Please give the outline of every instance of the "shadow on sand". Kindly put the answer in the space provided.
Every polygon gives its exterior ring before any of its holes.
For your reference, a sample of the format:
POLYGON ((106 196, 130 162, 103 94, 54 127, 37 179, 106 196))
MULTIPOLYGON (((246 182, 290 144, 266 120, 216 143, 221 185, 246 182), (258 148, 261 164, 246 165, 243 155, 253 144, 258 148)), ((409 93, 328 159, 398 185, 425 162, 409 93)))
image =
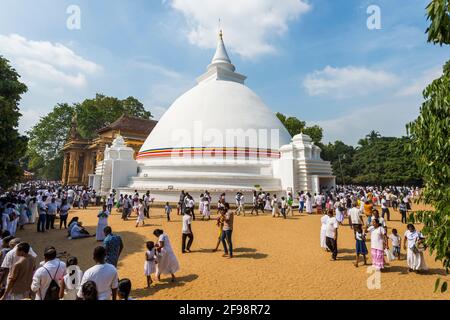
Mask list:
POLYGON ((195 280, 198 278, 198 274, 191 274, 181 277, 177 277, 175 282, 171 282, 171 278, 164 278, 153 287, 149 288, 142 288, 133 290, 131 294, 133 298, 139 298, 148 297, 156 293, 161 290, 183 286, 186 284, 195 280))

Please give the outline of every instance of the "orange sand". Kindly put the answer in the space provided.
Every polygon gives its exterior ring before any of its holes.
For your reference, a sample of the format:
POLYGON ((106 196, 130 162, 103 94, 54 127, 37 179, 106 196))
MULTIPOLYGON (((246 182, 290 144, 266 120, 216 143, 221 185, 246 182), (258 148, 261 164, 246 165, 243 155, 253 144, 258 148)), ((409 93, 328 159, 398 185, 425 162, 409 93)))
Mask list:
MULTIPOLYGON (((449 280, 440 264, 426 253, 426 261, 430 270, 424 274, 408 273, 405 260, 393 262, 387 272, 381 274, 381 290, 368 290, 366 281, 370 275, 362 264, 357 268, 353 265, 355 244, 352 231, 348 226, 340 227, 338 243, 339 251, 338 261, 331 261, 330 254, 323 251, 319 246, 320 216, 297 215, 286 220, 279 218, 274 220, 270 215, 258 216, 236 217, 233 238, 236 256, 232 259, 222 258, 222 252, 211 253, 216 243, 217 229, 214 221, 195 221, 193 225, 195 240, 190 254, 181 255, 181 226, 180 217, 172 214, 173 222, 168 223, 162 216, 164 210, 153 207, 146 227, 135 228, 135 219, 123 223, 116 211, 108 220, 114 232, 120 234, 124 241, 125 247, 118 266, 120 278, 130 278, 133 285, 132 298, 141 299, 359 299, 449 299, 449 294, 433 294, 435 280, 439 277, 449 280), (172 284, 166 276, 155 288, 146 289, 146 278, 143 273, 145 241, 157 239, 151 233, 156 228, 161 228, 168 233, 182 269, 177 274, 178 281, 172 284)), ((44 234, 35 233, 35 226, 30 225, 23 231, 18 231, 18 236, 31 243, 41 259, 44 246, 55 245, 59 253, 64 251, 79 258, 81 268, 85 270, 93 264, 92 257, 93 248, 98 245, 94 238, 78 240, 66 240, 66 231, 55 230, 44 234)), ((95 233, 98 208, 91 208, 85 211, 72 209, 69 218, 78 215, 90 232, 95 233)), ((389 228, 396 227, 402 236, 406 227, 399 222, 401 216, 397 213, 393 213, 389 228)), ((370 240, 368 246, 370 252, 370 240)))

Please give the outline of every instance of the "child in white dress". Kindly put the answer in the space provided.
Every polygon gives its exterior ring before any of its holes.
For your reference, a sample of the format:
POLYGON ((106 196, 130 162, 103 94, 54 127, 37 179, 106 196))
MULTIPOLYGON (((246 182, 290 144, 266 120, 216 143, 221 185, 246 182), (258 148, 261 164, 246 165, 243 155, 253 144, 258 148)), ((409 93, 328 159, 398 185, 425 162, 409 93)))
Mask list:
POLYGON ((145 275, 147 279, 147 287, 149 288, 152 284, 153 283, 151 275, 156 272, 156 250, 155 245, 153 241, 150 241, 146 243, 147 250, 145 254, 145 260, 144 269, 145 275))

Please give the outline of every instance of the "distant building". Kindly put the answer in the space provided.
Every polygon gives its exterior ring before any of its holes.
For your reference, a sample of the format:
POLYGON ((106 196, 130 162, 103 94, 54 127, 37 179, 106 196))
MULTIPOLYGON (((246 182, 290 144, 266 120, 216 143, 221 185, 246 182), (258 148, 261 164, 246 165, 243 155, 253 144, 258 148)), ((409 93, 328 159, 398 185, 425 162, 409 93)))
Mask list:
POLYGON ((104 156, 105 147, 112 144, 113 140, 121 134, 127 146, 132 148, 135 152, 134 157, 137 155, 142 145, 157 123, 155 120, 147 120, 125 115, 122 115, 119 119, 107 126, 97 131, 97 136, 93 139, 83 139, 77 131, 77 121, 75 117, 72 121, 72 125, 69 137, 62 150, 64 157, 62 176, 62 183, 68 185, 87 185, 89 180, 89 175, 95 173, 98 165, 102 163, 104 156))

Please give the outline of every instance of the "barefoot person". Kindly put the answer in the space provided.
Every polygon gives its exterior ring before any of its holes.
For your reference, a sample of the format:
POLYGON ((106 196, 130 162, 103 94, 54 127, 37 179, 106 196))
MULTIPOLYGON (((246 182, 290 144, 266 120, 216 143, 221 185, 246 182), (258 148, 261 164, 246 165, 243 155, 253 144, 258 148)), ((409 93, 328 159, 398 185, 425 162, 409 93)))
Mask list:
POLYGON ((334 216, 333 215, 333 210, 328 210, 328 215, 329 219, 327 220, 326 235, 326 243, 328 248, 332 253, 332 259, 335 260, 337 259, 338 251, 337 246, 338 226, 339 226, 338 222, 334 216))
POLYGON ((366 257, 368 252, 367 247, 365 242, 366 240, 366 236, 363 230, 362 229, 362 225, 358 225, 354 227, 354 231, 356 243, 356 259, 355 266, 358 267, 359 265, 360 255, 362 255, 364 260, 364 265, 366 265, 367 261, 366 257))
POLYGON ((156 271, 156 250, 155 245, 153 241, 148 241, 146 244, 147 251, 146 251, 145 255, 144 272, 146 277, 147 283, 147 288, 150 288, 153 282, 152 280, 152 276, 156 271))
POLYGON ((107 208, 107 205, 103 205, 103 206, 102 210, 98 212, 97 218, 98 216, 98 222, 96 232, 96 240, 98 241, 102 241, 105 239, 104 228, 108 226, 108 219, 110 212, 107 208))
POLYGON ((138 215, 136 223, 136 228, 138 227, 141 222, 143 227, 144 225, 145 227, 145 207, 142 199, 139 199, 139 203, 137 209, 138 215))
POLYGON ((185 210, 183 218, 182 227, 182 252, 183 254, 187 252, 190 253, 191 251, 190 249, 194 239, 194 236, 192 230, 192 218, 190 210, 185 210), (186 244, 186 240, 189 239, 187 243, 187 246, 186 244))
POLYGON ((123 245, 122 238, 118 235, 112 233, 112 231, 111 227, 107 226, 104 230, 105 236, 106 236, 103 242, 103 246, 105 247, 106 251, 106 262, 113 265, 113 266, 117 267, 119 257, 124 247, 123 245))
POLYGON ((419 246, 423 241, 423 237, 421 233, 416 230, 413 224, 407 224, 407 230, 404 235, 404 243, 403 245, 405 250, 407 250, 407 262, 410 272, 413 271, 427 270, 428 268, 425 263, 423 252, 419 250, 419 246))
POLYGON ((161 274, 170 274, 172 278, 172 282, 175 282, 175 274, 179 269, 179 264, 177 259, 172 248, 168 235, 164 233, 164 231, 160 229, 156 229, 153 233, 158 239, 157 247, 158 255, 158 262, 157 266, 156 275, 159 282, 160 280, 161 274))
POLYGON ((381 225, 378 219, 372 219, 372 226, 366 228, 366 232, 371 232, 371 250, 372 264, 375 269, 381 271, 384 267, 384 250, 386 246, 387 238, 385 229, 381 225))
POLYGON ((233 227, 234 215, 230 208, 229 204, 225 202, 224 209, 224 222, 222 230, 222 238, 221 238, 224 249, 224 256, 229 256, 229 258, 233 258, 233 252, 232 235, 233 227), (228 247, 227 249, 227 245, 228 243, 228 247))
POLYGON ((223 227, 225 216, 223 208, 222 210, 219 210, 219 215, 217 219, 217 223, 216 224, 218 228, 218 237, 215 249, 213 249, 213 252, 216 252, 218 249, 222 240, 223 227))

